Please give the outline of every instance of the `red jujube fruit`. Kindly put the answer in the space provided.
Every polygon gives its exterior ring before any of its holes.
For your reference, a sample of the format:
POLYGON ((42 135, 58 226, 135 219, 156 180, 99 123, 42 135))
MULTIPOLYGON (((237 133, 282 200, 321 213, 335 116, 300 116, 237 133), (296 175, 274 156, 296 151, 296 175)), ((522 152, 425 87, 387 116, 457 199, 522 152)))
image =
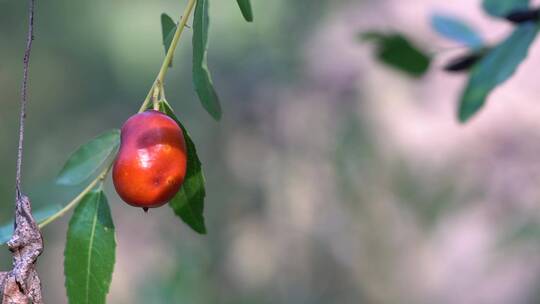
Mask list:
POLYGON ((147 209, 161 206, 169 201, 179 190, 185 178, 187 159, 185 142, 181 128, 173 119, 158 111, 148 110, 148 111, 134 115, 128 119, 122 127, 120 148, 113 167, 113 180, 116 191, 123 200, 130 205, 147 209))

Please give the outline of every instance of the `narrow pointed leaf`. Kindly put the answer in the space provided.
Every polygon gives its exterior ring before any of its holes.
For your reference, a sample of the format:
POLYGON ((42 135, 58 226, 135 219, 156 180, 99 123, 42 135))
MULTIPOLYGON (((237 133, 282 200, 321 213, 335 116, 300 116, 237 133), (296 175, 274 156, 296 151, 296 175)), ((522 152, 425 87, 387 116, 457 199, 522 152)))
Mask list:
MULTIPOLYGON (((173 38, 177 28, 176 24, 170 16, 164 13, 161 16, 162 35, 164 48, 165 49, 165 53, 166 55, 168 51, 172 42, 173 38)), ((171 62, 169 66, 172 66, 172 59, 171 62)))
POLYGON ((111 155, 115 154, 118 148, 120 140, 120 131, 116 129, 105 132, 87 143, 79 147, 70 157, 57 177, 56 182, 63 185, 77 185, 85 181, 97 171, 109 159, 111 155))
POLYGON ((530 0, 483 0, 482 5, 485 11, 491 16, 504 18, 506 16, 514 10, 519 10, 528 9, 530 2, 530 0))
POLYGON ((76 208, 69 224, 65 252, 64 270, 67 293, 70 304, 105 304, 111 281, 115 260, 115 230, 107 200, 102 190, 96 190, 87 194, 76 208))
POLYGON ((215 120, 219 120, 222 115, 222 111, 218 96, 213 86, 212 78, 208 68, 207 57, 208 34, 209 22, 209 14, 208 12, 209 0, 197 0, 194 14, 193 27, 193 36, 192 40, 193 46, 193 80, 196 91, 203 106, 207 111, 215 120))
POLYGON ((519 65, 527 56, 529 47, 537 35, 538 31, 538 25, 533 23, 527 23, 520 26, 506 39, 501 43, 489 51, 487 55, 480 60, 474 67, 471 73, 469 81, 462 96, 458 112, 459 120, 464 122, 471 118, 484 104, 489 93, 496 87, 511 77, 517 69, 519 65))
POLYGON ((194 144, 185 128, 180 122, 167 102, 163 100, 160 104, 161 111, 165 113, 176 121, 182 129, 186 143, 187 153, 187 169, 185 179, 181 188, 169 204, 174 211, 176 215, 180 217, 183 221, 195 231, 201 234, 206 234, 206 230, 203 213, 204 209, 205 189, 205 180, 200 161, 194 144))
POLYGON ((240 8, 241 12, 243 16, 246 21, 251 22, 253 21, 253 13, 251 4, 250 0, 237 0, 237 2, 240 8))
POLYGON ((412 43, 404 36, 402 34, 396 33, 387 34, 375 32, 367 32, 360 35, 361 40, 372 42, 376 48, 376 54, 379 61, 389 66, 406 73, 414 77, 419 77, 426 73, 429 67, 431 59, 430 56, 412 43))
POLYGON ((477 49, 483 46, 484 42, 482 38, 470 27, 466 23, 459 19, 455 17, 446 15, 441 15, 437 14, 431 17, 431 24, 434 30, 443 36, 447 38, 458 42, 472 49, 477 49))

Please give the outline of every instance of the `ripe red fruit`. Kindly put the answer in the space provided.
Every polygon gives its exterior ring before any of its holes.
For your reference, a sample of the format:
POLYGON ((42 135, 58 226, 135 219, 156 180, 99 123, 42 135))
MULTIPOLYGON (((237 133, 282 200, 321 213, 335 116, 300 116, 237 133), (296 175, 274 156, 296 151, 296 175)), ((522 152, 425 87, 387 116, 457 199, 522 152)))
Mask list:
POLYGON ((134 115, 128 119, 122 127, 120 148, 113 167, 113 180, 116 191, 123 200, 130 205, 147 209, 161 206, 169 201, 179 190, 185 178, 187 159, 186 148, 182 130, 174 120, 161 112, 151 110, 134 115))

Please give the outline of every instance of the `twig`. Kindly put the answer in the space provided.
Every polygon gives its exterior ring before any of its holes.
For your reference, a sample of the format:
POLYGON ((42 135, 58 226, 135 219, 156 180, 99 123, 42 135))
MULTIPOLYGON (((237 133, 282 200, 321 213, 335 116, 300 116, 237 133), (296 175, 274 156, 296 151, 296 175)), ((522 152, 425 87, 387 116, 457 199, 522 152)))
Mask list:
POLYGON ((166 75, 173 58, 173 55, 176 49, 184 29, 185 28, 190 15, 197 1, 195 0, 189 0, 189 1, 182 15, 179 23, 170 46, 168 50, 165 58, 159 71, 155 81, 153 82, 152 86, 149 91, 138 112, 142 112, 146 110, 153 94, 155 88, 159 86, 159 84, 164 84, 164 79, 166 75))
POLYGON ((41 291, 41 284, 35 268, 35 263, 38 257, 43 252, 43 242, 41 233, 31 213, 31 203, 28 197, 21 192, 21 176, 24 136, 24 125, 26 117, 26 110, 28 95, 28 79, 30 56, 34 34, 34 22, 35 0, 29 0, 29 15, 27 40, 23 62, 24 66, 21 93, 21 104, 19 126, 19 138, 17 154, 16 181, 16 203, 14 233, 8 244, 10 250, 13 256, 13 269, 9 272, 4 272, 0 273, 0 296, 2 304, 26 304, 30 303, 39 304, 43 303, 41 291))
POLYGON ((28 95, 28 82, 29 66, 32 43, 34 39, 34 18, 35 0, 29 0, 30 4, 29 9, 29 21, 27 39, 23 62, 24 66, 23 75, 23 79, 21 89, 21 105, 19 119, 19 137, 17 155, 16 178, 16 194, 18 199, 21 189, 21 178, 24 136, 24 130, 26 115, 26 110, 28 95))

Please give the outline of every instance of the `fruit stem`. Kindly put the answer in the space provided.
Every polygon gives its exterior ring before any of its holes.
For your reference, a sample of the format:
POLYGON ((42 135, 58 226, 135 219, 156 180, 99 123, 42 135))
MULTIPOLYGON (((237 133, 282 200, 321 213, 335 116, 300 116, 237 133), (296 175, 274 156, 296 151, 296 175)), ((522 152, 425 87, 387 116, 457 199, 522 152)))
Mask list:
POLYGON ((189 1, 186 7, 178 25, 172 41, 161 67, 155 80, 138 112, 142 112, 146 110, 151 99, 153 92, 156 87, 160 90, 162 89, 162 85, 160 88, 160 83, 163 84, 165 76, 168 70, 179 41, 185 27, 197 0, 189 0, 189 1))
POLYGON ((152 97, 153 107, 154 110, 157 111, 159 110, 159 103, 158 99, 160 94, 160 89, 161 85, 159 84, 154 88, 154 92, 152 97))

